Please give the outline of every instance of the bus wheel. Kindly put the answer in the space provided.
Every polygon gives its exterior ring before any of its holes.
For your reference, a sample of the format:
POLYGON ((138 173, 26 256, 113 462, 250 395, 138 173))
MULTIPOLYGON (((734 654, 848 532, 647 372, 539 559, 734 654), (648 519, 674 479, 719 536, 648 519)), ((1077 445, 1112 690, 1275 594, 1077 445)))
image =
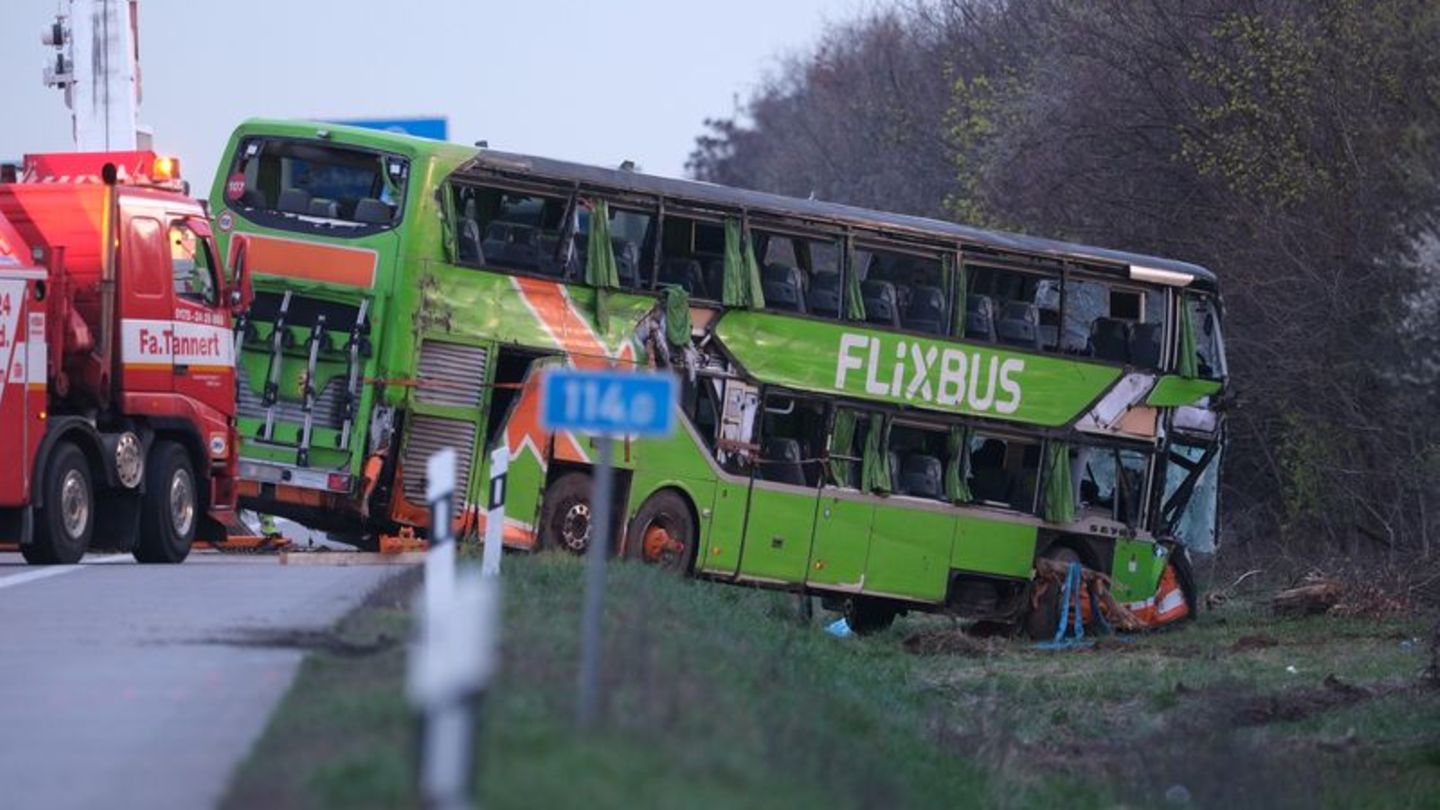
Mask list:
POLYGON ((867 597, 856 596, 846 600, 843 615, 852 632, 858 635, 867 635, 883 631, 892 625, 898 613, 896 607, 888 601, 867 597))
POLYGON ((146 460, 145 489, 141 507, 141 533, 133 553, 137 561, 144 563, 179 563, 188 556, 200 518, 197 485, 189 457, 184 448, 175 442, 160 440, 153 445, 146 460))
POLYGON ((541 513, 540 544, 541 549, 561 548, 575 554, 582 554, 586 551, 592 531, 592 513, 590 499, 592 485, 588 475, 578 472, 570 472, 559 477, 546 489, 541 513))
POLYGON ((89 465, 83 453, 73 444, 65 441, 56 447, 46 467, 44 486, 45 506, 38 516, 34 529, 32 543, 21 546, 22 555, 30 564, 74 564, 81 559, 90 545, 95 517, 93 484, 89 465))
POLYGON ((654 494, 645 501, 637 512, 627 534, 627 557, 681 573, 687 573, 694 559, 697 544, 691 511, 685 499, 676 491, 667 489, 654 494))
MULTIPOLYGON (((1023 619, 1023 628, 1027 636, 1034 640, 1048 640, 1054 637, 1058 626, 1061 610, 1061 588, 1051 586, 1030 609, 1023 619)), ((1052 546, 1041 556, 1068 566, 1072 562, 1081 562, 1079 554, 1073 549, 1067 546, 1052 546)))

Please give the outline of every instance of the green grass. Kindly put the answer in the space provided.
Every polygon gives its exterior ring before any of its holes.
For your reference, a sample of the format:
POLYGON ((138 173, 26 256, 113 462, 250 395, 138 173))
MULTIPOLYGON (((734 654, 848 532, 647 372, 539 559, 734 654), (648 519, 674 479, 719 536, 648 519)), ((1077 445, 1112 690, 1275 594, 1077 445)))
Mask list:
MULTIPOLYGON (((506 558, 502 670, 482 712, 478 781, 487 807, 1063 807, 1158 806, 1181 785, 1197 807, 1305 806, 1435 807, 1440 789, 1440 694, 1414 686, 1425 661, 1424 644, 1402 646, 1402 639, 1426 635, 1422 622, 1325 619, 1277 622, 1240 604, 1204 616, 1180 630, 1104 643, 1090 650, 1045 653, 1015 639, 959 639, 958 653, 921 656, 906 651, 906 637, 947 637, 958 630, 943 617, 909 617, 877 637, 836 639, 820 631, 828 616, 801 623, 794 596, 678 579, 635 565, 613 565, 608 573, 602 724, 588 735, 572 728, 582 568, 576 559, 544 555, 506 558), (1331 674, 1367 692, 1341 702, 1323 680, 1331 674), (1260 634, 1276 639, 1276 646, 1236 652, 1236 640, 1260 634)), ((230 788, 229 807, 413 806, 413 718, 403 698, 404 646, 398 645, 369 656, 315 651, 230 788)), ((350 642, 407 637, 411 618, 401 601, 381 599, 347 618, 335 632, 350 642)))

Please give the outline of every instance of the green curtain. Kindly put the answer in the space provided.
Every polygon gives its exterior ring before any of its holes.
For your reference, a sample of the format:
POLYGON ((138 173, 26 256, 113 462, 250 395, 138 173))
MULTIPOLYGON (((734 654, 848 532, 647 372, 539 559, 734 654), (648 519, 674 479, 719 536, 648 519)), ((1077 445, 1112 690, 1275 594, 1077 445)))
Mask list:
POLYGON ((687 346, 691 339, 692 328, 688 295, 684 288, 677 285, 667 285, 661 289, 666 319, 666 339, 670 345, 677 347, 687 346))
POLYGON ((866 317, 861 284, 858 269, 855 264, 852 250, 849 255, 845 277, 845 317, 850 320, 857 321, 864 321, 866 317))
POLYGON ((1075 519, 1076 512, 1075 497, 1072 482, 1068 442, 1052 441, 1047 445, 1045 471, 1045 486, 1043 502, 1043 518, 1051 523, 1067 524, 1075 519))
POLYGON ((1177 370, 1182 377, 1192 379, 1198 376, 1196 344, 1188 298, 1182 295, 1180 299, 1179 346, 1179 354, 1177 370))
POLYGON ((972 501, 973 497, 968 486, 970 429, 959 425, 951 427, 947 441, 948 461, 945 471, 944 483, 946 498, 953 503, 963 503, 972 501))
POLYGON ((832 482, 841 486, 850 486, 849 473, 853 462, 847 458, 840 458, 836 456, 853 456, 857 417, 856 412, 842 408, 836 411, 833 430, 829 445, 828 471, 832 482))
POLYGON ((968 293, 966 273, 964 263, 957 263, 953 257, 947 254, 943 259, 945 273, 947 278, 953 279, 951 288, 958 291, 954 298, 955 306, 952 318, 951 335, 964 338, 968 305, 968 293))
POLYGON ((604 201, 596 201, 591 212, 587 245, 586 282, 596 290, 596 323, 602 335, 608 333, 609 321, 608 291, 619 286, 618 270, 612 247, 609 227, 608 204, 604 201))
POLYGON ((764 308, 764 301, 759 269, 752 246, 742 231, 740 222, 735 219, 725 219, 725 245, 722 302, 727 307, 732 306, 754 308, 764 308))
POLYGON ((890 423, 890 418, 876 414, 869 416, 868 425, 862 462, 862 488, 867 491, 888 494, 891 490, 891 473, 887 448, 890 423))

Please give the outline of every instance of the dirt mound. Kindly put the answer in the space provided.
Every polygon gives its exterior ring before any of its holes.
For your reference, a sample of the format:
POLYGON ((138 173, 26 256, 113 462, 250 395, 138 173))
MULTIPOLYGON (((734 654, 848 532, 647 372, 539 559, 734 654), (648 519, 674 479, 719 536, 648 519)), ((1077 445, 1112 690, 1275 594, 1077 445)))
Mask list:
POLYGON ((1244 652, 1270 648, 1280 645, 1279 641, 1268 635, 1261 634, 1241 637, 1230 646, 1230 652, 1244 652))
POLYGON ((1240 701, 1234 712, 1233 721, 1236 726, 1258 726, 1272 723, 1298 721, 1319 713, 1359 702, 1374 696, 1372 691, 1344 680, 1332 674, 1327 676, 1319 687, 1301 688, 1270 695, 1257 696, 1240 701))

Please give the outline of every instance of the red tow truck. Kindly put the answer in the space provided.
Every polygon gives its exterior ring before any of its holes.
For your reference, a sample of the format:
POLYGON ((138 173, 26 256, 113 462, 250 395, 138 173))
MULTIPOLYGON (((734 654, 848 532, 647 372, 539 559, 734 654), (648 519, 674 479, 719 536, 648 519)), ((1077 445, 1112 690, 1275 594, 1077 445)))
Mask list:
POLYGON ((27 155, 22 177, 0 184, 0 541, 15 542, 30 563, 74 563, 91 547, 130 551, 141 562, 181 562, 196 539, 220 538, 236 503, 235 358, 232 320, 247 307, 252 294, 244 274, 227 288, 204 207, 185 192, 174 161, 146 152, 27 155))

